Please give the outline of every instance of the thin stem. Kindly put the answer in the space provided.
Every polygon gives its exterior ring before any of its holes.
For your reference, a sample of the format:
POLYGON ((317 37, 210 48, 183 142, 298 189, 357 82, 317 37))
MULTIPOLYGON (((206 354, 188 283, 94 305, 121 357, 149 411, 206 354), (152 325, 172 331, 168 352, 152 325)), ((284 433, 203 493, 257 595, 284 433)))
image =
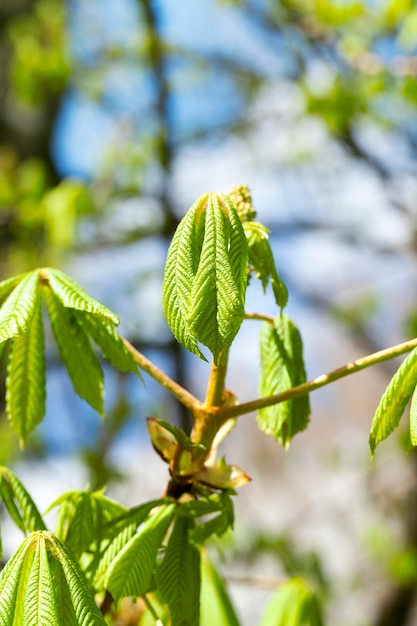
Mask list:
POLYGON ((310 381, 278 394, 234 406, 218 408, 215 412, 225 418, 234 417, 252 412, 262 408, 275 405, 298 397, 304 395, 344 377, 387 360, 389 360, 408 352, 417 346, 417 338, 397 345, 377 352, 351 362, 337 369, 322 375, 310 381))
POLYGON ((251 320, 264 321, 269 323, 272 324, 274 323, 275 317, 271 315, 264 314, 252 312, 245 312, 245 319, 251 320))
POLYGON ((177 383, 150 361, 140 352, 133 347, 127 339, 121 337, 126 347, 133 357, 136 363, 162 386, 166 389, 182 404, 194 414, 199 410, 202 404, 198 399, 180 385, 177 383))

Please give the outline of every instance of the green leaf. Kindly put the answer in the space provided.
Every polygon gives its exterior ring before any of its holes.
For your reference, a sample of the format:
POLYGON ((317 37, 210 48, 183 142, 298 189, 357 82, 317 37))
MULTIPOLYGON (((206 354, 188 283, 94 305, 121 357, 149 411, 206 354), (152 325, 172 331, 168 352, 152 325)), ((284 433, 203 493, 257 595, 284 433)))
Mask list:
POLYGON ((249 251, 249 266, 253 268, 257 278, 261 280, 263 288, 265 292, 270 279, 276 304, 282 309, 286 306, 288 299, 288 291, 277 270, 271 248, 269 242, 269 231, 262 223, 250 221, 243 224, 244 231, 248 241, 249 251))
POLYGON ((104 538, 108 539, 105 543, 94 563, 94 573, 93 571, 95 589, 104 590, 108 571, 111 564, 118 555, 122 549, 135 534, 139 525, 143 522, 153 508, 164 501, 160 501, 153 501, 127 511, 111 522, 107 526, 104 530, 104 538))
POLYGON ((92 348, 88 338, 77 318, 75 312, 63 306, 61 302, 48 287, 44 287, 44 296, 52 328, 61 356, 73 385, 77 394, 91 405, 100 415, 104 415, 104 390, 103 373, 99 362, 92 348))
POLYGON ((87 586, 85 579, 70 554, 51 532, 37 531, 28 536, 11 558, 0 575, 0 622, 2 626, 105 626, 105 622, 87 586))
POLYGON ((189 350, 204 359, 198 347, 198 342, 206 345, 210 350, 216 363, 222 353, 230 347, 239 329, 244 317, 244 305, 247 282, 247 275, 248 252, 246 238, 238 214, 228 198, 219 194, 208 194, 200 197, 180 223, 169 248, 165 271, 163 296, 164 312, 169 325, 176 339, 189 350))
POLYGON ((239 626, 239 622, 237 617, 231 600, 227 592, 226 586, 223 580, 213 565, 209 558, 206 550, 201 550, 201 588, 200 611, 200 626, 224 625, 231 626, 239 626))
POLYGON ((108 524, 115 519, 126 513, 127 509, 118 503, 104 496, 101 491, 91 493, 87 491, 72 491, 65 494, 52 503, 48 510, 59 506, 56 535, 71 551, 79 561, 81 555, 89 549, 95 552, 99 549, 101 542, 108 537, 108 524))
POLYGON ((4 302, 0 309, 0 343, 24 333, 30 321, 36 307, 38 283, 39 279, 38 271, 28 273, 23 277, 4 302))
POLYGON ((116 600, 128 596, 136 597, 144 594, 150 589, 152 578, 155 568, 157 553, 171 522, 175 508, 175 504, 164 505, 143 523, 136 534, 124 545, 116 557, 111 563, 106 575, 105 586, 116 600))
POLYGON ((33 314, 24 334, 12 339, 8 363, 6 385, 6 407, 8 418, 13 429, 23 442, 44 417, 46 396, 46 372, 44 346, 44 337, 41 299, 38 292, 33 314))
POLYGON ((323 626, 323 623, 320 606, 316 597, 306 582, 300 578, 293 578, 280 586, 267 606, 261 621, 260 626, 323 626))
POLYGON ((93 298, 80 286, 68 276, 64 273, 56 269, 50 268, 43 268, 41 271, 43 281, 49 284, 50 287, 62 304, 65 307, 87 312, 107 318, 112 324, 119 325, 119 319, 112 311, 93 298))
POLYGON ((162 598, 169 608, 172 623, 181 626, 199 626, 200 573, 200 554, 198 549, 190 542, 189 531, 194 525, 194 521, 186 517, 177 517, 163 559, 157 571, 157 581, 162 598))
MULTIPOLYGON (((261 397, 269 396, 283 392, 305 382, 306 378, 303 357, 303 352, 301 336, 294 323, 286 315, 279 315, 275 320, 273 326, 266 322, 262 328, 260 340, 261 350, 261 362, 260 393, 261 397)), ((295 399, 261 409, 258 415, 258 425, 261 430, 277 439, 286 447, 296 433, 306 428, 309 420, 310 408, 309 399, 307 395, 295 399)))
MULTIPOLYGON (((394 375, 384 393, 376 410, 371 427, 369 442, 372 456, 377 445, 391 434, 398 425, 417 383, 417 349, 414 349, 406 358, 394 375)), ((412 433, 414 433, 415 425, 415 413, 413 408, 411 421, 410 424, 412 433)), ((411 436, 415 441, 415 433, 411 436)))
POLYGON ((410 439, 413 446, 417 446, 417 387, 416 387, 413 394, 411 403, 410 408, 410 439))
POLYGON ((213 535, 221 536, 227 531, 233 527, 234 521, 234 511, 233 500, 226 491, 221 493, 212 495, 209 502, 200 501, 196 502, 194 507, 192 503, 184 503, 181 507, 180 512, 189 508, 189 512, 196 517, 214 512, 220 513, 202 523, 196 524, 190 532, 190 535, 193 542, 200 545, 204 545, 209 537, 213 535), (207 508, 210 504, 217 507, 214 511, 204 510, 204 504, 207 508), (200 503, 202 506, 198 506, 200 503))
POLYGON ((79 315, 77 318, 86 332, 101 349, 103 356, 115 367, 121 371, 131 372, 136 374, 142 379, 136 363, 132 355, 128 350, 113 324, 102 318, 94 314, 86 313, 79 315))
POLYGON ((15 523, 24 533, 33 531, 46 529, 44 522, 37 508, 30 495, 14 473, 8 468, 4 466, 0 466, 0 499, 2 499, 10 515, 15 523))
POLYGON ((16 276, 12 277, 0 282, 0 301, 4 300, 15 288, 22 280, 22 279, 28 275, 28 273, 23 273, 16 276))

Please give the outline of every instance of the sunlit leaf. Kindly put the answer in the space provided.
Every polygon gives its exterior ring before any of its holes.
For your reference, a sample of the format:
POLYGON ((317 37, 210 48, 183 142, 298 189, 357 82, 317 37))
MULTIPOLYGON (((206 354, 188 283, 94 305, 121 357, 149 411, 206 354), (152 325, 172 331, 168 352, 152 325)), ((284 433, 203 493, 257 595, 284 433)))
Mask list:
MULTIPOLYGON (((397 371, 392 378, 384 393, 376 410, 371 427, 369 443, 372 455, 377 445, 391 434, 398 425, 414 390, 417 384, 417 349, 414 349, 405 359, 397 371)), ((415 420, 415 413, 413 408, 411 420, 411 431, 414 440, 415 420)))
POLYGON ((153 574, 155 569, 157 553, 171 522, 175 508, 175 504, 163 505, 143 523, 136 534, 124 545, 116 557, 111 563, 106 575, 105 586, 116 600, 128 596, 136 597, 144 594, 150 589, 153 574))
POLYGON ((91 405, 100 415, 104 415, 104 390, 103 373, 98 360, 91 346, 89 339, 78 320, 74 312, 63 306, 61 302, 49 288, 44 288, 44 296, 52 328, 61 356, 73 385, 77 394, 91 405))
MULTIPOLYGON (((279 315, 275 320, 274 325, 265 322, 262 329, 260 341, 261 347, 261 361, 260 394, 263 397, 280 393, 305 382, 306 378, 303 357, 303 352, 301 336, 294 323, 286 315, 279 315)), ((261 409, 258 416, 258 425, 261 430, 279 440, 284 446, 288 446, 293 436, 307 426, 309 420, 310 408, 308 396, 306 395, 298 398, 261 409)))
POLYGON ((84 577, 70 554, 51 532, 45 531, 37 531, 28 536, 11 558, 0 575, 0 622, 2 626, 33 626, 37 625, 54 626, 105 626, 105 622, 88 588, 84 577))
POLYGON ((68 276, 59 270, 51 268, 44 268, 41 270, 42 280, 48 283, 53 292, 60 301, 64 307, 80 310, 107 318, 112 323, 117 325, 120 319, 111 311, 91 296, 79 285, 68 276))
POLYGON ((36 307, 38 282, 39 278, 37 270, 28 274, 23 277, 4 302, 0 309, 0 343, 24 333, 30 321, 36 307))
POLYGON ((38 292, 34 311, 24 334, 20 335, 12 340, 8 363, 6 383, 6 411, 12 428, 23 442, 43 418, 45 412, 46 390, 46 376, 45 355, 41 300, 38 292))
POLYGON ((212 353, 216 363, 222 353, 229 348, 243 321, 248 255, 246 239, 241 222, 235 209, 228 198, 219 194, 208 194, 199 198, 178 226, 169 250, 165 270, 163 300, 165 316, 176 339, 189 350, 204 358, 198 347, 198 342, 206 345, 212 353))

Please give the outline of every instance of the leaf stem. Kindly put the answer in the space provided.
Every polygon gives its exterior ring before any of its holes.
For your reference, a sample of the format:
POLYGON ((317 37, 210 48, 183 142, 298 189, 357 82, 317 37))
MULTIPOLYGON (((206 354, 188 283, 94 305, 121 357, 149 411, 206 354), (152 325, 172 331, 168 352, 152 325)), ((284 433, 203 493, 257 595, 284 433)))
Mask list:
POLYGON ((195 414, 195 421, 191 436, 192 440, 198 444, 202 444, 205 448, 205 453, 201 457, 206 456, 212 445, 215 436, 225 420, 221 414, 217 417, 210 409, 215 408, 219 409, 223 405, 224 399, 225 382, 227 370, 228 358, 228 350, 223 350, 220 355, 217 366, 213 361, 211 366, 211 370, 204 404, 199 412, 195 414))
POLYGON ((128 351, 130 352, 138 366, 146 372, 163 387, 166 389, 194 415, 202 407, 202 403, 194 396, 171 378, 164 372, 158 368, 155 364, 150 361, 140 352, 130 344, 128 340, 121 336, 122 339, 128 351))
POLYGON ((217 408, 214 412, 224 418, 228 418, 235 417, 255 411, 259 409, 278 404, 298 397, 309 393, 332 382, 387 360, 389 360, 406 353, 417 347, 417 338, 411 340, 371 354, 351 362, 341 367, 326 374, 321 375, 312 380, 280 393, 238 405, 217 408))
POLYGON ((251 312, 245 312, 245 319, 252 320, 263 321, 267 322, 271 324, 274 324, 275 317, 271 315, 259 313, 251 312))

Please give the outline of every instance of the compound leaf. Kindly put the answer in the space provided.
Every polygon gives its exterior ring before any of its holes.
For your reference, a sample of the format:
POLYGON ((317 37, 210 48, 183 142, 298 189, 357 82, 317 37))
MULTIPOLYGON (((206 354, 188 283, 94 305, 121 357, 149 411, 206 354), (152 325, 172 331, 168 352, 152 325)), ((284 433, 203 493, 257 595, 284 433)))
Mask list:
MULTIPOLYGON (((381 399, 374 416, 371 428, 369 442, 372 455, 377 445, 392 433, 399 423, 409 400, 417 384, 417 349, 414 349, 406 358, 392 378, 381 399)), ((416 442, 415 433, 414 407, 413 406, 411 421, 411 435, 414 446, 416 442)))
MULTIPOLYGON (((285 391, 305 382, 306 378, 303 357, 303 352, 301 336, 294 323, 286 315, 279 315, 275 320, 273 325, 265 323, 262 328, 260 341, 261 349, 261 362, 260 393, 261 397, 277 394, 285 391)), ((261 409, 258 415, 258 425, 261 430, 277 439, 287 448, 293 436, 307 426, 310 412, 309 397, 305 395, 295 399, 261 409)))
POLYGON ((90 313, 79 314, 77 318, 86 332, 101 349, 103 356, 115 367, 121 371, 131 372, 136 374, 141 378, 137 365, 132 355, 128 350, 113 324, 102 318, 90 313))
POLYGON ((319 603, 315 595, 306 582, 300 578, 294 578, 289 580, 280 586, 267 606, 259 626, 323 626, 323 622, 319 603))
POLYGON ((28 273, 23 273, 16 276, 12 277, 0 282, 0 301, 4 300, 16 286, 20 283, 22 279, 28 275, 28 273))
POLYGON ((63 361, 75 390, 78 395, 89 403, 100 415, 104 415, 104 390, 103 373, 99 362, 91 346, 89 339, 78 320, 74 311, 63 306, 61 302, 49 288, 45 287, 43 291, 53 332, 63 361))
POLYGON ((226 585, 217 570, 216 570, 208 556, 207 551, 203 549, 201 552, 201 588, 200 611, 200 626, 211 626, 214 624, 223 624, 229 626, 239 626, 239 622, 237 617, 231 600, 227 592, 226 585))
POLYGON ((174 504, 163 505, 163 506, 144 521, 138 531, 122 548, 108 568, 104 583, 105 586, 116 600, 128 596, 136 597, 145 594, 150 588, 155 568, 157 553, 171 522, 175 508, 174 504))
POLYGON ((91 296, 79 285, 64 273, 56 269, 50 268, 45 268, 41 270, 43 280, 48 283, 50 287, 62 304, 65 307, 87 312, 104 317, 117 326, 120 320, 114 313, 91 296))
POLYGON ((172 624, 195 626, 199 625, 200 572, 200 552, 190 541, 189 531, 194 524, 192 519, 181 515, 176 520, 166 548, 164 557, 157 571, 157 582, 163 601, 169 606, 172 624))
POLYGON ((49 531, 37 531, 30 534, 10 559, 0 575, 0 623, 4 626, 84 626, 105 626, 105 622, 88 588, 85 580, 78 566, 64 546, 49 531))
POLYGON ((4 302, 0 309, 0 343, 24 333, 30 321, 36 306, 39 275, 37 270, 24 275, 4 302))
POLYGON ((33 313, 24 333, 11 340, 11 346, 8 363, 6 383, 6 411, 12 428, 23 442, 42 419, 45 413, 46 389, 46 372, 41 298, 37 292, 33 313))

